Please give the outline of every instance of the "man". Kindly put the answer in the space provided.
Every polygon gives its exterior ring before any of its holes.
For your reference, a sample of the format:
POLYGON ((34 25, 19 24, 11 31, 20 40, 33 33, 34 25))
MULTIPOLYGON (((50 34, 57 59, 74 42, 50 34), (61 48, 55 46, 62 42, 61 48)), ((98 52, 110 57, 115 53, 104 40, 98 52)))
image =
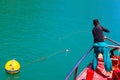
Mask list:
POLYGON ((93 27, 92 32, 94 40, 94 53, 93 60, 92 69, 95 70, 96 70, 98 63, 98 57, 99 53, 102 53, 104 62, 104 65, 106 72, 110 72, 112 69, 112 64, 109 53, 107 48, 108 46, 104 41, 104 36, 103 32, 109 33, 110 31, 107 29, 101 26, 98 20, 99 19, 94 19, 93 21, 94 29, 93 27))

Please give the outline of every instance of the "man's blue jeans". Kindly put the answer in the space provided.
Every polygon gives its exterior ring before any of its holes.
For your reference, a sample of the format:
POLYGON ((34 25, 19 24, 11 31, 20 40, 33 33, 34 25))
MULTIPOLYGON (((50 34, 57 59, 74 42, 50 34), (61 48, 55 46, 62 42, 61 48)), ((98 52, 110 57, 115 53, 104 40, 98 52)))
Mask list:
POLYGON ((112 70, 112 62, 110 58, 110 55, 108 51, 108 45, 104 42, 98 42, 94 44, 94 48, 93 61, 92 67, 95 71, 96 70, 98 63, 98 54, 101 53, 102 53, 103 57, 105 70, 108 72, 112 70))

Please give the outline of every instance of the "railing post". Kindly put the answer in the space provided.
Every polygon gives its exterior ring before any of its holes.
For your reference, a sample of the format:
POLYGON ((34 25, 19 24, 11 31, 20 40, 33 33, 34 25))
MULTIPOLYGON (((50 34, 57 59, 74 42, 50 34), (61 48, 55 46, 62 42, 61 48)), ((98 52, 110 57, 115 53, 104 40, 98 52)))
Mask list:
POLYGON ((76 67, 74 75, 74 80, 76 80, 78 71, 78 67, 76 67))

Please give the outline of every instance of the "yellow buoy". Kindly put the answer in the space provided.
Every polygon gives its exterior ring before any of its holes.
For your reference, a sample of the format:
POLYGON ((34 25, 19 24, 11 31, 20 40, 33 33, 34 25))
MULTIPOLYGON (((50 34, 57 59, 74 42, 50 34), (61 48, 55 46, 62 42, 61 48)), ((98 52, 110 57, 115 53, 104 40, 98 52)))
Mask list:
POLYGON ((20 66, 19 62, 14 59, 13 60, 9 60, 5 65, 5 68, 6 72, 11 73, 9 74, 14 74, 19 72, 20 70, 20 66))

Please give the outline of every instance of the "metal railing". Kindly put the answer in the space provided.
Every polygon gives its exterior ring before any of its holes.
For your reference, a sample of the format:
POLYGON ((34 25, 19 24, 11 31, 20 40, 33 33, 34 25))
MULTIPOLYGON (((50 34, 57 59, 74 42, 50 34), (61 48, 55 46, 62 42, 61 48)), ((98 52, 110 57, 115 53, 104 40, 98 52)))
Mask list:
MULTIPOLYGON (((82 57, 83 58, 80 58, 76 65, 75 65, 65 79, 65 80, 69 80, 69 79, 74 72, 74 80, 76 80, 78 71, 78 68, 81 63, 92 50, 93 49, 93 45, 82 57)), ((120 43, 117 42, 112 39, 105 36, 105 39, 119 46, 116 47, 120 47, 120 43)), ((115 48, 113 47, 115 46, 110 46, 112 45, 108 46, 109 47, 115 48)))
POLYGON ((111 42, 119 46, 120 46, 120 43, 117 42, 110 38, 105 36, 105 40, 106 39, 111 42))
POLYGON ((83 55, 82 59, 81 57, 77 63, 70 72, 65 79, 65 80, 69 80, 70 77, 75 70, 74 76, 74 80, 76 80, 78 69, 78 67, 85 58, 90 52, 93 48, 93 46, 83 55))

